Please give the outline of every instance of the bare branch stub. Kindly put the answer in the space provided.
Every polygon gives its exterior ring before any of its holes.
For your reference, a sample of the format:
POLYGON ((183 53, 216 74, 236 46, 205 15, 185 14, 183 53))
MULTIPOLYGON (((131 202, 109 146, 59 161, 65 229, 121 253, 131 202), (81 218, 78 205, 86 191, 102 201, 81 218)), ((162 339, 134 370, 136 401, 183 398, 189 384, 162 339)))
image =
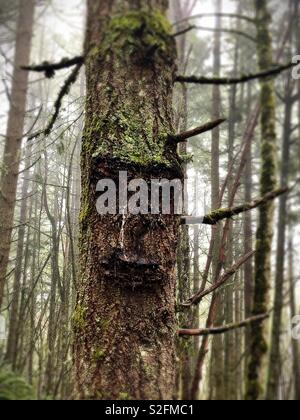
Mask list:
POLYGON ((207 123, 201 126, 191 130, 175 135, 169 136, 169 141, 173 143, 178 143, 183 142, 187 140, 200 134, 202 134, 212 130, 220 125, 226 121, 225 119, 220 119, 215 121, 207 123))

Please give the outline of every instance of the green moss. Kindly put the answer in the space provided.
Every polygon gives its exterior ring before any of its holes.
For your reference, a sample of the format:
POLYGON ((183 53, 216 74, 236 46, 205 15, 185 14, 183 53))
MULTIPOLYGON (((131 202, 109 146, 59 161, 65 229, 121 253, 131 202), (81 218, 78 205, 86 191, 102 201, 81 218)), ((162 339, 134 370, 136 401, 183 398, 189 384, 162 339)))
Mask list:
MULTIPOLYGON (((121 69, 144 68, 146 73, 152 69, 158 72, 174 62, 176 49, 174 40, 171 36, 172 29, 166 17, 158 10, 145 7, 141 10, 132 10, 121 15, 112 16, 105 25, 99 45, 94 45, 88 55, 90 78, 93 79, 95 64, 95 75, 99 70, 99 62, 107 63, 112 72, 103 76, 101 83, 96 83, 100 93, 104 111, 102 115, 95 115, 87 122, 84 134, 83 155, 96 159, 111 158, 125 163, 143 166, 170 166, 174 164, 166 155, 166 142, 171 130, 170 121, 162 117, 158 122, 155 117, 157 104, 147 98, 149 91, 149 74, 144 79, 138 70, 136 80, 129 80, 125 87, 122 82, 124 77, 121 69), (117 90, 119 85, 123 95, 117 90)), ((84 208, 80 219, 84 220, 89 212, 89 208, 84 208)), ((89 97, 87 101, 87 107, 94 102, 97 98, 89 97)), ((163 83, 157 89, 168 90, 163 83)), ((170 74, 169 81, 165 83, 172 83, 170 74)))
POLYGON ((183 164, 188 164, 193 162, 194 156, 192 153, 189 153, 185 154, 180 154, 180 159, 183 164))
POLYGON ((110 323, 109 320, 108 320, 97 318, 96 320, 97 326, 100 330, 105 331, 108 329, 110 323))
POLYGON ((130 400, 132 399, 129 394, 125 392, 121 392, 119 395, 118 400, 123 401, 121 400, 127 401, 125 400, 130 400))
POLYGON ((95 363, 102 361, 105 357, 105 350, 104 350, 100 348, 96 348, 93 352, 92 359, 93 357, 94 362, 97 362, 95 363))
POLYGON ((72 317, 72 320, 74 328, 81 330, 85 328, 86 324, 86 318, 87 308, 85 308, 78 304, 76 307, 76 308, 72 317))
POLYGON ((130 54, 140 51, 141 44, 150 48, 154 48, 155 50, 166 51, 168 38, 171 36, 171 27, 168 21, 162 13, 158 10, 151 10, 143 9, 139 11, 132 11, 120 16, 114 16, 110 20, 106 29, 104 38, 101 43, 101 47, 91 50, 90 54, 93 56, 98 53, 104 55, 110 51, 118 55, 123 54, 125 49, 130 54))
MULTIPOLYGON (((168 130, 163 128, 159 134, 155 136, 153 132, 154 119, 151 114, 140 115, 138 110, 131 109, 131 107, 126 108, 126 104, 122 104, 123 108, 115 111, 114 114, 103 119, 98 117, 91 125, 85 133, 85 138, 89 138, 89 142, 98 144, 92 154, 93 159, 108 157, 120 160, 124 162, 143 166, 150 165, 170 165, 165 155, 165 147, 168 134, 168 130)), ((83 210, 82 218, 86 217, 83 210)))

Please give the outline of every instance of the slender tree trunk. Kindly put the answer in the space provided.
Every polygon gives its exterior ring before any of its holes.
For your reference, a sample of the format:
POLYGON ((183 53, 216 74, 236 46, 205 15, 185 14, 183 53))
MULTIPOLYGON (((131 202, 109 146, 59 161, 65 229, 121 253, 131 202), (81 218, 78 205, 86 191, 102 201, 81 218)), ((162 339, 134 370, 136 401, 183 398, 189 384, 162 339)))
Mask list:
MULTIPOLYGON (((195 225, 193 233, 194 235, 194 245, 193 268, 193 294, 195 294, 199 291, 201 286, 200 275, 200 264, 199 260, 200 256, 200 230, 198 225, 195 225)), ((196 170, 195 177, 195 214, 199 214, 200 210, 199 209, 199 192, 198 179, 199 175, 196 170)), ((193 310, 193 324, 194 328, 199 328, 199 319, 200 315, 199 306, 197 305, 193 310)), ((194 343, 194 366, 196 362, 196 355, 198 354, 200 343, 200 337, 196 337, 194 343)))
MULTIPOLYGON (((212 399, 220 400, 224 399, 224 367, 223 336, 213 337, 212 347, 211 368, 211 381, 210 390, 212 399)), ((216 128, 212 133, 211 168, 212 200, 211 199, 212 208, 216 209, 220 207, 220 175, 219 171, 220 161, 220 129, 216 128)), ((220 76, 221 66, 221 34, 219 30, 221 27, 221 19, 218 15, 216 19, 216 30, 214 42, 214 76, 220 76)), ((214 232, 212 234, 215 238, 213 254, 212 269, 213 279, 217 279, 219 270, 220 260, 221 224, 213 228, 214 232)), ((215 120, 219 119, 221 114, 221 95, 219 86, 213 86, 213 100, 212 119, 215 120)), ((217 300, 218 298, 216 325, 222 325, 224 320, 223 293, 218 292, 217 300)), ((216 12, 220 13, 222 10, 222 0, 217 0, 216 5, 216 12)))
MULTIPOLYGON (((10 313, 10 320, 6 354, 5 358, 7 363, 15 370, 17 358, 18 340, 19 310, 22 270, 23 264, 24 246, 26 229, 28 200, 27 195, 28 195, 29 179, 29 171, 24 171, 24 178, 21 196, 21 205, 19 221, 20 226, 18 232, 16 262, 16 266, 14 275, 13 294, 10 313)), ((25 168, 30 167, 30 159, 31 147, 26 147, 25 168)))
MULTIPOLYGON (((296 286, 294 272, 294 257, 293 252, 294 254, 293 239, 290 232, 290 236, 288 246, 288 257, 289 261, 288 266, 288 272, 290 292, 290 298, 291 320, 298 314, 297 310, 296 301, 296 293, 295 295, 296 286)), ((293 368, 292 373, 294 380, 294 399, 300 401, 300 371, 299 354, 299 350, 298 341, 292 338, 292 352, 293 368)))
MULTIPOLYGON (((286 241, 287 209, 288 199, 287 195, 283 195, 280 199, 278 222, 278 231, 277 246, 276 265, 275 288, 274 311, 273 315, 271 344, 269 364, 268 375, 267 396, 267 400, 274 400, 278 399, 278 390, 280 374, 280 348, 282 320, 282 313, 285 266, 286 241)), ((281 187, 285 187, 288 183, 289 170, 290 166, 290 145, 291 123, 293 104, 291 99, 292 89, 292 81, 289 75, 288 77, 285 100, 285 115, 281 163, 281 187)))
MULTIPOLYGON (((226 400, 237 400, 237 384, 235 383, 236 375, 236 357, 238 350, 236 347, 236 336, 235 332, 230 332, 225 335, 225 363, 224 368, 225 378, 224 383, 226 400)), ((234 157, 234 151, 237 115, 237 86, 232 86, 230 94, 229 107, 230 111, 228 137, 228 157, 229 171, 234 157)), ((234 323, 234 302, 235 292, 237 295, 239 291, 235 291, 236 287, 236 282, 227 285, 225 292, 225 316, 226 324, 234 323)), ((231 267, 233 265, 234 255, 234 236, 233 223, 231 222, 229 227, 227 253, 226 260, 227 267, 231 267)), ((239 54, 239 44, 237 40, 234 55, 234 74, 238 74, 239 54)), ((233 179, 229 179, 228 183, 229 199, 230 200, 231 193, 233 186, 233 179)))
MULTIPOLYGON (((254 277, 253 262, 252 259, 245 263, 244 268, 244 290, 245 312, 245 317, 250 318, 252 313, 254 285, 254 277)), ((246 159, 244 178, 245 189, 244 196, 245 202, 251 202, 253 197, 252 193, 253 185, 252 152, 252 142, 251 142, 248 149, 246 159)), ((253 220, 251 212, 246 212, 244 215, 244 239, 243 237, 244 245, 244 251, 245 255, 253 251, 253 231, 252 222, 253 220)), ((250 326, 245 331, 245 350, 246 354, 245 363, 246 371, 247 369, 248 359, 251 345, 250 338, 250 326)), ((251 113, 251 99, 252 93, 251 84, 249 84, 247 93, 248 99, 247 110, 248 114, 251 113)))
MULTIPOLYGON (((270 286, 271 270, 271 253, 273 234, 273 226, 274 204, 272 201, 260 207, 260 216, 257 234, 254 301, 253 311, 253 315, 262 314, 268 312, 268 294, 270 286)), ((263 196, 276 188, 276 156, 275 103, 275 93, 274 82, 271 80, 263 80, 261 84, 261 159, 262 170, 260 183, 261 189, 261 195, 263 196)), ((253 325, 251 329, 251 354, 248 369, 248 378, 246 396, 247 400, 256 400, 262 397, 263 393, 262 385, 263 383, 262 374, 264 357, 267 350, 267 343, 265 337, 264 324, 253 325)), ((273 63, 272 56, 272 41, 269 28, 270 20, 270 15, 268 11, 266 0, 255 0, 257 28, 257 50, 260 70, 264 70, 271 67, 273 63)))
POLYGON ((28 65, 30 60, 31 42, 32 38, 34 14, 34 6, 35 0, 20 0, 20 8, 17 29, 14 68, 12 79, 11 99, 7 130, 4 149, 3 164, 4 169, 1 173, 0 186, 0 206, 1 210, 0 217, 0 309, 3 303, 4 287, 8 266, 16 196, 20 157, 26 108, 26 102, 28 79, 28 72, 20 69, 21 65, 28 65))
POLYGON ((170 179, 183 177, 175 148, 167 145, 167 134, 174 131, 172 115, 172 97, 176 51, 175 44, 170 34, 171 29, 165 17, 168 2, 164 0, 133 1, 89 0, 86 46, 87 62, 87 86, 86 123, 83 142, 82 169, 81 242, 80 246, 82 273, 79 281, 77 306, 73 318, 75 338, 76 399, 120 399, 124 398, 145 399, 169 399, 173 397, 175 385, 175 267, 178 236, 179 218, 172 215, 150 216, 137 215, 101 216, 96 211, 96 184, 103 178, 112 178, 118 186, 119 170, 128 171, 128 179, 141 178, 146 180, 162 178, 170 179))

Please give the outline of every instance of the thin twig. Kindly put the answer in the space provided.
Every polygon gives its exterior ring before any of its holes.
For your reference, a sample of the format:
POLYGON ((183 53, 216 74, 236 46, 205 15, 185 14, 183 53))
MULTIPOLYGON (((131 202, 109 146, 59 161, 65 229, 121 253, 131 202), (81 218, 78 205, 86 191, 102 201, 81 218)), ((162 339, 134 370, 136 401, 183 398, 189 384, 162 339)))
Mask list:
POLYGON ((209 288, 203 291, 199 292, 189 299, 186 303, 182 304, 182 306, 189 307, 193 305, 196 305, 200 303, 204 297, 214 292, 224 285, 230 278, 236 274, 239 269, 250 259, 255 255, 255 251, 252 251, 244 256, 238 260, 236 264, 234 265, 221 276, 219 280, 218 280, 209 288))
POLYGON ((75 83, 77 79, 80 70, 83 64, 82 62, 77 64, 70 75, 65 81, 60 91, 57 99, 54 105, 54 112, 45 130, 40 131, 36 133, 35 133, 28 138, 28 142, 42 135, 49 136, 54 126, 59 114, 62 104, 64 97, 69 93, 71 85, 75 83))
POLYGON ((240 77, 234 78, 226 77, 218 78, 214 77, 212 78, 193 76, 184 76, 180 75, 176 77, 175 82, 185 83, 189 83, 205 85, 232 85, 244 83, 254 80, 277 76, 283 72, 296 66, 296 63, 290 63, 281 66, 277 66, 271 69, 257 73, 253 74, 243 75, 240 77))
POLYGON ((269 318, 270 314, 263 314, 253 317, 249 318, 241 322, 229 324, 221 327, 210 328, 200 329, 183 329, 178 331, 178 336, 201 336, 218 335, 226 333, 237 329, 244 328, 252 324, 260 323, 269 318))

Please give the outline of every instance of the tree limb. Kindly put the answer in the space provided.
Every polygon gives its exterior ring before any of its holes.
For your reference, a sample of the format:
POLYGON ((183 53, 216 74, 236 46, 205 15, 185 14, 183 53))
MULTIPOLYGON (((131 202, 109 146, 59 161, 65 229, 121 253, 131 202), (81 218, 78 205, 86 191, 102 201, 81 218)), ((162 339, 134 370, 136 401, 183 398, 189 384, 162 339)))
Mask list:
POLYGON ((218 209, 203 217, 182 217, 181 224, 185 224, 190 225, 196 224, 215 225, 222 220, 231 218, 245 212, 255 209, 284 194, 291 190, 288 188, 282 188, 271 192, 267 194, 263 197, 255 200, 253 202, 230 208, 218 209))
POLYGON ((53 78, 55 74, 56 71, 68 68, 78 64, 83 64, 84 62, 84 57, 82 56, 77 56, 75 57, 70 59, 66 58, 63 58, 60 62, 56 63, 50 63, 46 61, 39 65, 25 66, 20 67, 24 70, 28 71, 45 73, 46 78, 53 78))
POLYGON ((173 34, 173 37, 177 37, 185 34, 193 30, 205 31, 210 32, 216 32, 227 33, 236 35, 241 36, 251 41, 252 42, 256 42, 256 39, 250 35, 244 32, 232 29, 220 28, 219 29, 215 28, 204 27, 195 25, 191 25, 186 28, 179 31, 173 34))
POLYGON ((186 141, 188 139, 212 130, 220 125, 226 121, 225 119, 220 119, 215 121, 207 123, 202 126, 196 128, 176 135, 169 136, 169 140, 173 143, 178 143, 186 141))
POLYGON ((230 324, 220 327, 200 329, 183 329, 178 331, 178 336, 202 336, 217 335, 226 333, 237 329, 244 328, 252 324, 260 323, 269 318, 269 314, 264 314, 249 318, 239 323, 234 323, 230 324))
POLYGON ((205 13, 203 14, 199 14, 187 17, 181 20, 174 23, 175 24, 172 25, 177 26, 185 22, 187 22, 191 20, 199 19, 207 17, 226 17, 243 20, 249 23, 254 24, 256 23, 256 19, 248 16, 238 14, 230 13, 205 13))
POLYGON ((239 269, 251 258, 255 255, 255 251, 252 251, 244 256, 238 260, 236 264, 234 265, 220 277, 220 279, 216 282, 209 288, 208 289, 201 292, 201 291, 196 294, 187 301, 186 303, 182 304, 182 306, 187 307, 189 307, 193 305, 196 305, 200 303, 204 297, 214 292, 224 285, 234 274, 236 274, 239 269))
POLYGON ((253 74, 244 75, 240 77, 236 78, 232 78, 228 77, 218 78, 214 77, 212 78, 193 76, 184 76, 180 75, 176 77, 175 82, 185 83, 189 83, 205 85, 232 85, 244 83, 254 80, 258 79, 262 79, 275 76, 297 65, 296 63, 290 63, 281 66, 277 66, 271 69, 257 73, 253 74))
POLYGON ((49 136, 51 132, 58 117, 62 104, 62 102, 64 98, 69 92, 71 85, 75 83, 77 79, 80 70, 83 64, 83 62, 79 62, 81 63, 78 63, 69 76, 65 81, 59 93, 57 100, 55 101, 54 108, 54 112, 45 130, 43 130, 33 134, 29 137, 28 136, 28 141, 30 141, 42 135, 49 136))

